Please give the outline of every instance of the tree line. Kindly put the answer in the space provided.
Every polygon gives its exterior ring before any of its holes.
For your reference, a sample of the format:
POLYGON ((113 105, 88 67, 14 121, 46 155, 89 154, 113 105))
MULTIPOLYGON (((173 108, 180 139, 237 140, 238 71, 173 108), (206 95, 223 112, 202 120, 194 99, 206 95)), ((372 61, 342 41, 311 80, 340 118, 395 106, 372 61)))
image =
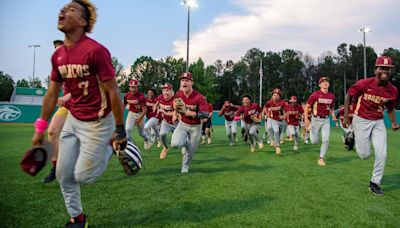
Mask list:
MULTIPOLYGON (((318 78, 325 75, 331 79, 330 91, 336 96, 335 103, 336 107, 343 103, 345 94, 348 88, 358 80, 364 78, 363 49, 363 44, 354 45, 343 43, 337 47, 336 52, 327 51, 323 53, 315 60, 311 55, 290 49, 286 49, 280 52, 264 51, 257 48, 251 48, 236 62, 229 60, 225 62, 218 60, 211 65, 206 65, 201 58, 189 65, 189 70, 194 75, 194 88, 206 96, 207 100, 212 103, 215 109, 220 109, 225 99, 229 99, 236 104, 240 104, 242 95, 249 94, 254 102, 259 102, 260 73, 260 62, 262 62, 262 99, 263 103, 270 98, 273 88, 281 88, 284 98, 288 98, 293 95, 297 96, 299 102, 306 101, 309 95, 318 88, 318 78)), ((141 56, 134 61, 130 68, 130 73, 126 74, 123 66, 116 57, 112 58, 118 84, 123 92, 127 92, 129 88, 128 84, 130 79, 135 78, 139 80, 139 89, 146 94, 148 89, 154 89, 160 94, 161 85, 166 82, 172 83, 175 91, 179 88, 179 76, 185 71, 186 61, 181 58, 168 57, 164 59, 156 60, 149 56, 141 56)), ((16 85, 10 76, 0 70, 0 82, 1 100, 7 100, 11 95, 9 85, 21 87, 41 87, 43 83, 39 81, 18 80, 16 85)), ((397 70, 392 73, 392 83, 400 90, 400 50, 391 47, 384 50, 380 55, 385 55, 392 58, 397 70)), ((366 47, 367 71, 367 76, 373 76, 375 59, 379 56, 372 47, 366 47)))

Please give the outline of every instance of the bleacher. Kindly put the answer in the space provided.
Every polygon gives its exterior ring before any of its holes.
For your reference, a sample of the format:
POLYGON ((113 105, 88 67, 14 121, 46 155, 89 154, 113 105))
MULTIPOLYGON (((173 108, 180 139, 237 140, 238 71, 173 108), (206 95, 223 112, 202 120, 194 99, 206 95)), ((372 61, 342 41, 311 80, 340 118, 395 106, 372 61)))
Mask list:
POLYGON ((44 88, 32 88, 20 87, 16 87, 14 90, 10 100, 10 103, 17 104, 25 104, 38 105, 42 105, 44 94, 46 93, 46 89, 44 88))

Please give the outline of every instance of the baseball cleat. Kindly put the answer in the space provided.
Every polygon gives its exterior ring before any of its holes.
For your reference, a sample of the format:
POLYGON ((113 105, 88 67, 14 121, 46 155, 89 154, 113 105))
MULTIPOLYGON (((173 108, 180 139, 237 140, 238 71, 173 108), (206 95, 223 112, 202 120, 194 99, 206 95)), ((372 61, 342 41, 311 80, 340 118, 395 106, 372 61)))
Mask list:
POLYGON ((259 149, 263 149, 264 147, 264 146, 263 142, 258 142, 258 145, 259 149))
POLYGON ((53 168, 51 169, 49 174, 41 181, 44 183, 49 183, 55 180, 56 179, 56 175, 55 174, 56 170, 55 167, 51 167, 53 168))
POLYGON ((250 150, 252 153, 255 152, 255 145, 250 145, 250 150))
POLYGON ((326 164, 323 158, 320 158, 318 161, 318 165, 321 166, 326 166, 326 164))
POLYGON ((189 171, 189 166, 184 164, 182 164, 181 173, 188 173, 189 171))
POLYGON ((82 221, 77 221, 79 220, 75 218, 71 218, 65 225, 66 228, 87 228, 88 226, 87 217, 88 216, 84 215, 84 220, 82 221))
POLYGON ((298 145, 294 145, 293 149, 296 151, 298 150, 298 145))
POLYGON ((380 196, 384 195, 384 193, 381 187, 378 185, 372 182, 370 182, 369 190, 374 194, 378 196, 380 196))
POLYGON ((207 140, 207 144, 211 144, 211 138, 208 138, 207 140))
POLYGON ((276 155, 281 155, 281 151, 280 147, 275 147, 275 151, 276 155))
POLYGON ((163 148, 162 152, 160 154, 160 159, 163 160, 167 157, 167 154, 169 149, 167 148, 163 148))

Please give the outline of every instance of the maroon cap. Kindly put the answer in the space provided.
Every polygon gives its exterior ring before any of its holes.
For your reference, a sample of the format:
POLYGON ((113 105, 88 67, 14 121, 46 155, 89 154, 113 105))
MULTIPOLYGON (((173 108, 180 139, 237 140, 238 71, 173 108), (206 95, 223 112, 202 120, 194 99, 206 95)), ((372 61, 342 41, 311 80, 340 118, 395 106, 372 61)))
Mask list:
POLYGON ((29 175, 34 176, 42 170, 43 168, 51 158, 51 145, 48 141, 44 141, 44 144, 41 146, 36 146, 28 150, 27 151, 24 156, 20 163, 22 170, 29 174, 29 175))
POLYGON ((172 84, 168 83, 164 83, 164 86, 163 84, 162 89, 168 89, 172 90, 172 84))
POLYGON ((323 78, 322 76, 319 80, 319 84, 323 81, 325 80, 329 82, 330 81, 328 77, 323 76, 323 78))
POLYGON ((179 77, 179 81, 180 80, 184 78, 186 78, 192 81, 193 81, 193 78, 192 73, 188 72, 186 72, 182 73, 183 74, 179 77))
POLYGON ((281 97, 281 90, 279 88, 275 88, 274 90, 273 88, 272 94, 275 93, 279 94, 281 97))
POLYGON ((291 96, 289 102, 297 102, 297 97, 295 96, 291 96))
POLYGON ((381 56, 376 59, 375 66, 378 67, 376 66, 392 67, 396 67, 393 64, 393 60, 389 57, 385 56, 381 56))
POLYGON ((129 81, 129 86, 138 86, 139 83, 137 79, 133 79, 129 81))

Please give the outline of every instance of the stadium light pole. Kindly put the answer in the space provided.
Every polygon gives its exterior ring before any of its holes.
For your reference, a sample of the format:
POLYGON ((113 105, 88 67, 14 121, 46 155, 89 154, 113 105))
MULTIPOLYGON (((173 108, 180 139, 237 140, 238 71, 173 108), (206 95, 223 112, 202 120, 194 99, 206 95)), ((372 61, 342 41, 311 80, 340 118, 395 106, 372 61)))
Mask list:
POLYGON ((198 7, 198 5, 195 0, 182 0, 181 4, 184 5, 186 5, 188 10, 187 23, 187 39, 186 56, 186 72, 190 71, 189 70, 189 47, 190 29, 190 9, 198 7))
POLYGON ((367 77, 367 73, 366 58, 366 33, 370 32, 371 31, 370 28, 366 27, 365 27, 358 29, 360 30, 358 31, 363 33, 363 56, 364 72, 364 79, 368 78, 367 77))
POLYGON ((40 47, 40 45, 36 44, 32 44, 27 47, 32 48, 33 48, 34 52, 33 59, 33 72, 32 79, 32 83, 31 87, 33 85, 35 77, 35 60, 36 52, 36 48, 40 47))

